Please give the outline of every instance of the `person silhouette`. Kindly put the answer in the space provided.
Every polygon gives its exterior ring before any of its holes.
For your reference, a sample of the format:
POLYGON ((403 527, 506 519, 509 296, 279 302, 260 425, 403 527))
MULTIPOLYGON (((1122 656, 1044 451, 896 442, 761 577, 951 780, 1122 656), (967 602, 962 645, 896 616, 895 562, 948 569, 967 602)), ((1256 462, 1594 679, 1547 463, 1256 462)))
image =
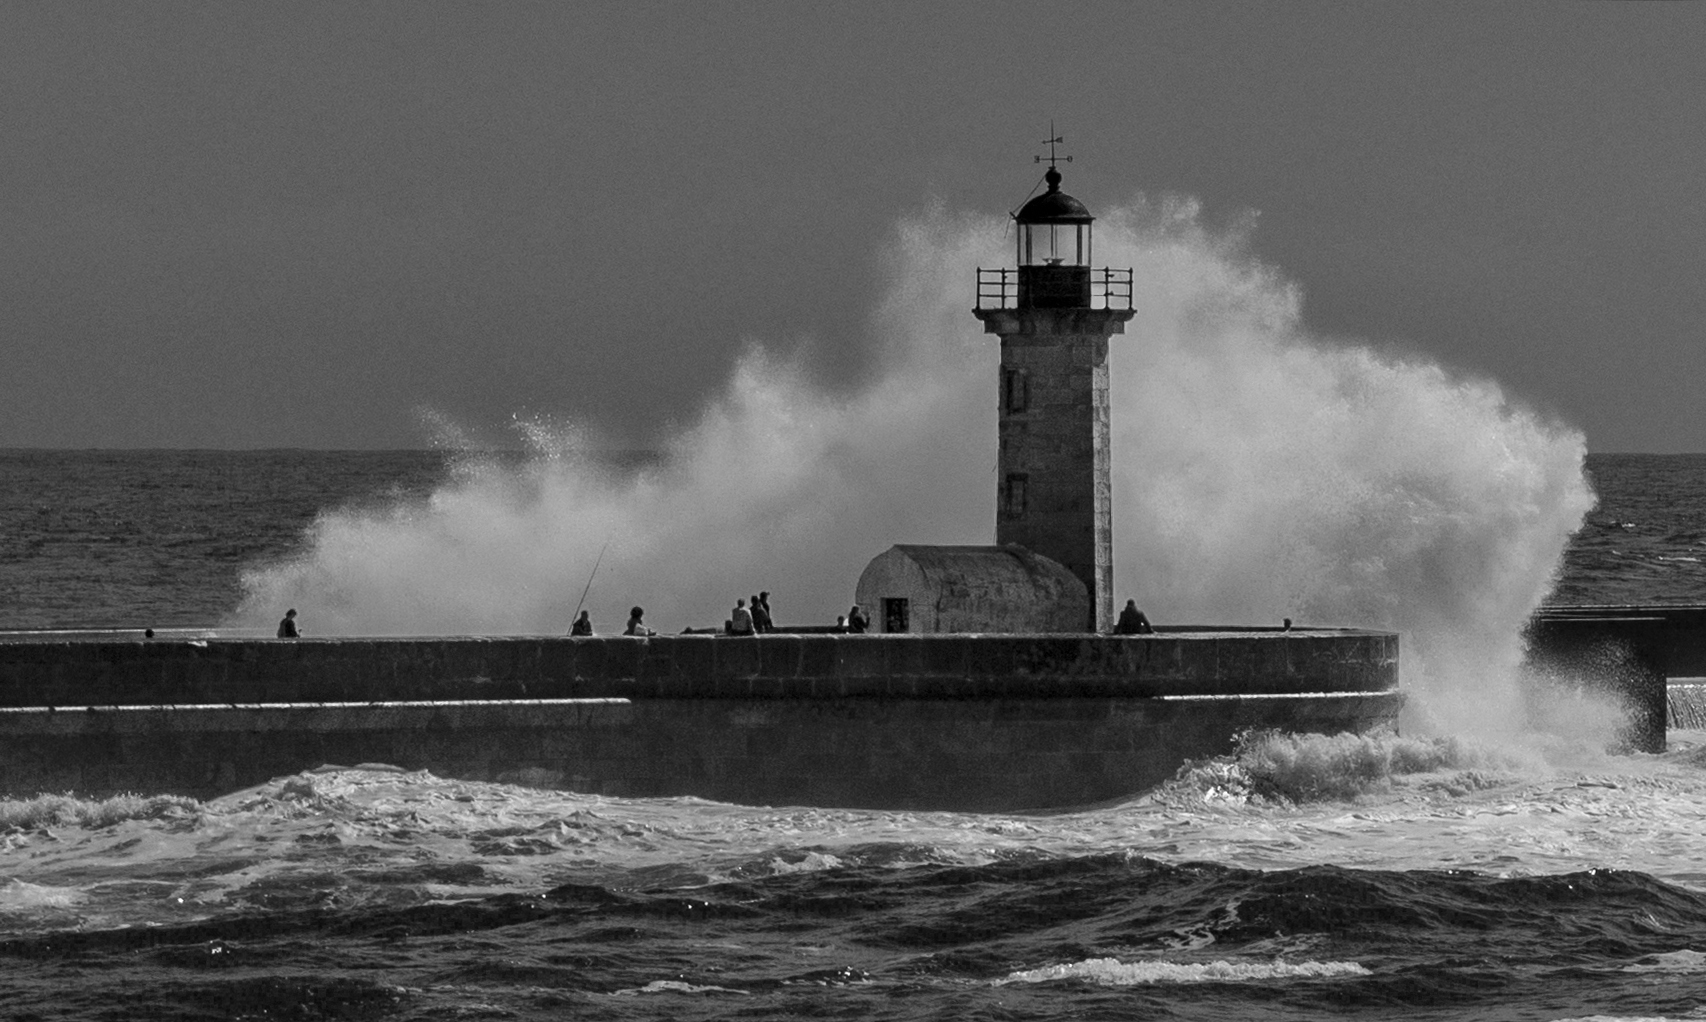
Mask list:
POLYGON ((287 610, 286 614, 279 624, 276 633, 276 638, 298 638, 300 633, 296 621, 297 611, 292 608, 287 610))
POLYGON ((731 614, 730 625, 730 634, 739 636, 754 635, 754 622, 752 613, 747 607, 745 598, 737 598, 737 603, 731 614))
POLYGON ((623 633, 624 635, 646 637, 655 635, 654 631, 643 624, 643 608, 636 606, 631 609, 630 615, 623 633))
POLYGON ((865 633, 869 625, 869 619, 860 605, 856 604, 851 607, 848 616, 848 630, 852 633, 865 633))
POLYGON ((771 631, 771 621, 761 595, 753 595, 751 599, 751 615, 755 634, 763 634, 771 631))
POLYGON ((1113 634, 1121 635, 1149 634, 1153 632, 1153 627, 1145 615, 1136 607, 1135 600, 1129 600, 1120 614, 1113 634))
POLYGON ((582 610, 577 618, 573 621, 569 634, 573 636, 590 636, 594 634, 588 611, 582 610))

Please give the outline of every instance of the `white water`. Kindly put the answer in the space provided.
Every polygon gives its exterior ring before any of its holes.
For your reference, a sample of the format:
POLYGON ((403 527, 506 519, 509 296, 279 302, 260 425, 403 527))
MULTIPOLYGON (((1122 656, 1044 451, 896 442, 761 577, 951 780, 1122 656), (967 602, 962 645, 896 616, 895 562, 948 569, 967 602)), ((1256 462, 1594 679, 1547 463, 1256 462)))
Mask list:
MULTIPOLYGON (((1530 725, 1515 683, 1519 626, 1548 589, 1567 540, 1594 502, 1582 472, 1583 436, 1520 405, 1490 381, 1458 377, 1424 358, 1402 358, 1312 338, 1301 322, 1298 290, 1244 253, 1241 237, 1206 231, 1192 204, 1138 204, 1106 214, 1097 225, 1098 262, 1135 268, 1137 313, 1112 355, 1117 598, 1135 597, 1156 622, 1349 624, 1402 631, 1405 683, 1414 695, 1405 726, 1434 733, 1510 734, 1530 725)), ((588 604, 601 631, 615 631, 636 602, 659 631, 719 624, 737 597, 770 589, 780 623, 827 623, 846 609, 865 563, 893 543, 989 543, 993 522, 997 346, 968 314, 975 266, 1003 265, 1008 248, 999 223, 933 211, 899 225, 892 274, 871 321, 870 361, 883 368, 861 392, 837 397, 757 347, 739 364, 725 392, 676 436, 662 467, 624 477, 575 454, 585 435, 525 423, 531 458, 518 469, 470 460, 426 502, 381 512, 328 510, 313 526, 298 558, 246 574, 246 598, 231 623, 267 627, 280 606, 296 606, 311 634, 561 633, 602 551, 588 604)), ((1573 744, 1598 744, 1611 725, 1594 712, 1573 744)))
MULTIPOLYGON (((52 797, 0 804, 0 845, 11 875, 0 886, 0 929, 138 925, 187 920, 265 903, 280 892, 319 890, 334 875, 344 898, 439 900, 541 890, 566 882, 648 887, 683 886, 813 871, 1109 854, 1267 870, 1323 863, 1380 870, 1467 869, 1498 876, 1558 874, 1594 868, 1637 870, 1694 889, 1706 889, 1706 851, 1697 839, 1706 823, 1706 733, 1680 731, 1662 756, 1609 757, 1562 770, 1464 740, 1379 737, 1278 737, 1190 769, 1144 798, 1091 811, 1047 816, 746 807, 687 798, 631 800, 449 779, 393 769, 330 769, 284 778, 203 804, 167 796, 91 803, 52 797)), ((1188 974, 1160 977, 1087 966, 1087 978, 1110 982, 1189 981, 1188 974)))

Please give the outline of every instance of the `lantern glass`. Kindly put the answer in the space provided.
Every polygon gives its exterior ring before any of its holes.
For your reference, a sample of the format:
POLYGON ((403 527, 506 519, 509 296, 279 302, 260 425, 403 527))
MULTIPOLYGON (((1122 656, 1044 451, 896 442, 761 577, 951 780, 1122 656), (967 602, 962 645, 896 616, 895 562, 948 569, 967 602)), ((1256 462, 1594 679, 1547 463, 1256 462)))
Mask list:
POLYGON ((1089 225, 1077 223, 1029 223, 1020 225, 1018 265, 1035 266, 1061 265, 1076 266, 1087 265, 1089 225))

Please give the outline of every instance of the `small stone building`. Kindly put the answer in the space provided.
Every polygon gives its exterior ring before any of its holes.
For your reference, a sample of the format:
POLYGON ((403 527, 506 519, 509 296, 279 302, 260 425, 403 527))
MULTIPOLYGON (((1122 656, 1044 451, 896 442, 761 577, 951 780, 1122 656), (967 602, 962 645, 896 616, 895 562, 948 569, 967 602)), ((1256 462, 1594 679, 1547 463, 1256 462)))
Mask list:
POLYGON ((871 561, 857 583, 856 600, 871 618, 873 632, 954 633, 1082 633, 1089 618, 1090 600, 1085 584, 1059 563, 1014 544, 1002 546, 956 546, 896 545, 871 561))

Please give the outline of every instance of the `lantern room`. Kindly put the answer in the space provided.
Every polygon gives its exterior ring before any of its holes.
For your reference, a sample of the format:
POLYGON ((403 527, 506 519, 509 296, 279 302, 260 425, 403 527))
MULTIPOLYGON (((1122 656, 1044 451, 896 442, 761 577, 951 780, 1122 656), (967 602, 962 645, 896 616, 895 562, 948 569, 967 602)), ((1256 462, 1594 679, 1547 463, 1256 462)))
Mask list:
POLYGON ((1045 174, 1046 192, 1028 201, 1014 216, 1017 227, 1018 306, 1037 308, 1088 308, 1091 304, 1091 272, 1092 216, 1081 202, 1060 190, 1061 174, 1052 164, 1045 174))
POLYGON ((1026 203, 1015 215, 1018 231, 1017 266, 1088 266, 1091 260, 1091 227, 1093 218, 1083 204, 1060 190, 1061 175, 1052 165, 1045 174, 1046 192, 1026 203))

